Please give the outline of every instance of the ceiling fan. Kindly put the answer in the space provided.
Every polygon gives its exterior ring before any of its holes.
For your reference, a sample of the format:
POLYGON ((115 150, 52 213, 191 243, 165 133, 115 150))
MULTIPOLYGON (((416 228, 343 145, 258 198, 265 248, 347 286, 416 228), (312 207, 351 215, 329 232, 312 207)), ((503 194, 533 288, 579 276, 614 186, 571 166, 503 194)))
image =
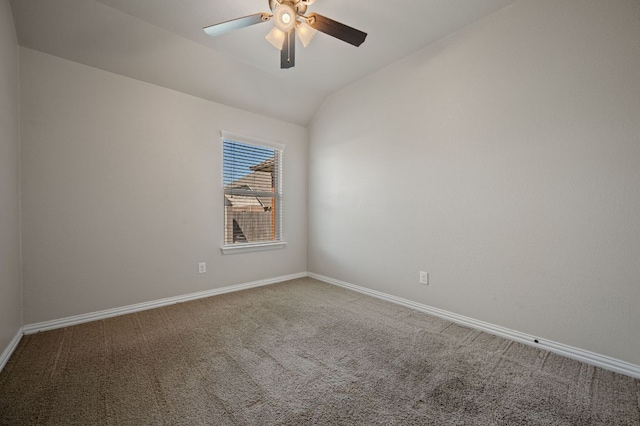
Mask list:
POLYGON ((315 13, 310 13, 306 16, 307 8, 316 0, 268 0, 272 14, 266 13, 259 13, 208 26, 202 29, 210 36, 217 36, 235 30, 274 19, 275 26, 266 37, 269 42, 281 51, 281 69, 293 68, 295 64, 295 35, 297 34, 304 47, 308 45, 315 35, 319 31, 356 46, 360 46, 365 40, 367 34, 354 28, 315 13))

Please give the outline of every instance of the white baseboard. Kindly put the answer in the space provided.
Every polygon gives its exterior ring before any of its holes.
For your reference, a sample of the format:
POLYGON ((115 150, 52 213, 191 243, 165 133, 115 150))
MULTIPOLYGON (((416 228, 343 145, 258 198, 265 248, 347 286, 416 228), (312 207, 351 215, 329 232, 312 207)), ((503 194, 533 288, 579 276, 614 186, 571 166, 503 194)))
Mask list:
POLYGON ((463 325, 518 342, 543 349, 564 356, 599 367, 640 379, 640 366, 585 350, 560 343, 538 338, 534 336, 464 316, 356 285, 314 273, 303 272, 284 276, 214 289, 111 309, 49 321, 26 325, 22 327, 0 357, 0 372, 17 346, 23 334, 30 334, 108 318, 174 304, 276 283, 308 276, 325 282, 401 305, 463 325))
POLYGON ((308 276, 324 282, 352 290, 401 305, 463 325, 518 342, 543 349, 576 360, 599 367, 636 378, 640 378, 640 366, 585 350, 560 343, 546 340, 527 334, 450 312, 377 291, 314 273, 308 273, 308 276))
POLYGON ((306 277, 307 272, 300 273, 283 276, 219 288, 147 302, 95 312, 68 317, 54 320, 25 325, 23 329, 24 334, 30 334, 84 323, 137 312, 169 305, 213 296, 281 282, 294 279, 306 277))
POLYGON ((8 346, 0 356, 0 372, 2 371, 11 356, 19 343, 24 333, 22 328, 20 328, 14 337, 11 341, 8 346))

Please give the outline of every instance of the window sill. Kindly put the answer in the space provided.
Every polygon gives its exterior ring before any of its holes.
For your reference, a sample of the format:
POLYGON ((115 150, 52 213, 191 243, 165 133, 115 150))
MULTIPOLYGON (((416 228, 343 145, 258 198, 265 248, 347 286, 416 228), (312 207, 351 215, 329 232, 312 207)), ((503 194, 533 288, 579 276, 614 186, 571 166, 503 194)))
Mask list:
POLYGON ((268 250, 279 249, 283 248, 288 244, 282 240, 277 242, 257 243, 253 243, 239 244, 231 246, 225 246, 221 247, 222 254, 232 254, 248 252, 268 250))

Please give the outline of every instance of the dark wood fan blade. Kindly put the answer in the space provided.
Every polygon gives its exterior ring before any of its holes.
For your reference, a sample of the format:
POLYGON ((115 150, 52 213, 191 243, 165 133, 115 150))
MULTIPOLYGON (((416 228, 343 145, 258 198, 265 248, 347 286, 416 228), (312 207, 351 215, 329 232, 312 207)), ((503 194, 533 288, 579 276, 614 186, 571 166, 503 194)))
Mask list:
POLYGON ((327 34, 346 42, 355 46, 360 46, 365 40, 368 34, 331 19, 315 13, 311 13, 307 16, 308 20, 308 24, 313 28, 319 31, 327 34))
POLYGON ((266 13, 258 13, 255 14, 220 23, 203 28, 204 32, 211 36, 217 36, 231 31, 267 21, 270 19, 270 15, 266 13))
POLYGON ((291 68, 295 66, 295 29, 293 29, 286 34, 286 35, 283 47, 281 51, 281 69, 286 69, 291 68))

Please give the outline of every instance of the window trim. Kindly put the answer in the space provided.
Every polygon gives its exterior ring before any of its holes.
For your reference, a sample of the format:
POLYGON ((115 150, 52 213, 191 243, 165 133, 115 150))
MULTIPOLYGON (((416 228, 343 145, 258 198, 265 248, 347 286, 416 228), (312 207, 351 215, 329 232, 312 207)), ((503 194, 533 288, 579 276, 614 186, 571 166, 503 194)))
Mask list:
POLYGON ((258 251, 280 249, 286 247, 287 243, 286 241, 267 241, 269 242, 257 243, 243 243, 231 245, 223 245, 221 248, 222 253, 226 255, 229 254, 233 254, 258 251))
POLYGON ((227 140, 255 146, 271 148, 280 151, 280 165, 277 178, 278 186, 278 195, 280 206, 278 216, 278 225, 280 239, 261 242, 251 242, 245 243, 225 244, 225 232, 224 213, 223 216, 223 231, 221 249, 222 254, 232 254, 285 248, 287 244, 284 238, 283 228, 282 223, 283 219, 282 208, 283 201, 282 180, 282 168, 285 145, 280 143, 222 130, 220 140, 221 160, 222 164, 221 169, 222 174, 221 185, 222 199, 224 199, 224 141, 227 140))

